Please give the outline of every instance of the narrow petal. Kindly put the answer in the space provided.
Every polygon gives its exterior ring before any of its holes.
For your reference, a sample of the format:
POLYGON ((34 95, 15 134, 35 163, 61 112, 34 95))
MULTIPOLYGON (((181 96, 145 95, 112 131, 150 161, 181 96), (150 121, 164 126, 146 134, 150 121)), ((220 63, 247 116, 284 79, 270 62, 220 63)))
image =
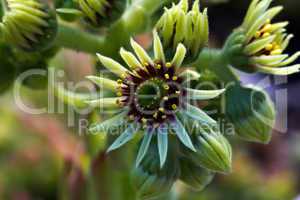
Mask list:
POLYGON ((160 61, 165 62, 165 57, 163 47, 160 39, 156 30, 153 31, 154 43, 154 52, 155 60, 156 60, 160 61))
POLYGON ((176 116, 175 119, 175 124, 173 128, 173 129, 175 132, 180 141, 187 147, 193 151, 196 152, 196 150, 190 138, 188 133, 186 131, 182 124, 176 116))
POLYGON ((113 127, 117 127, 126 122, 124 119, 124 118, 127 114, 128 111, 126 110, 115 116, 109 119, 102 122, 103 123, 97 124, 95 125, 90 127, 89 130, 92 133, 103 132, 107 132, 107 130, 113 127))
POLYGON ((185 80, 185 82, 188 82, 194 80, 198 80, 201 76, 199 73, 193 70, 188 69, 186 70, 179 75, 179 76, 185 80))
POLYGON ((138 167, 142 161, 145 156, 147 152, 152 139, 154 133, 154 129, 153 128, 150 132, 149 130, 146 131, 144 136, 143 139, 141 146, 140 146, 136 161, 136 167, 138 167))
POLYGON ((281 48, 283 51, 287 48, 290 41, 294 36, 293 34, 289 34, 284 40, 282 43, 281 48))
POLYGON ((101 88, 106 89, 108 89, 112 91, 116 91, 118 86, 118 83, 117 82, 106 78, 94 76, 87 76, 87 79, 91 80, 93 82, 98 86, 101 88))
POLYGON ((206 100, 215 98, 222 94, 225 90, 226 89, 212 90, 197 90, 189 88, 186 88, 187 93, 187 97, 190 99, 197 100, 206 100))
POLYGON ((119 104, 117 103, 120 99, 121 98, 113 97, 111 98, 98 98, 100 99, 86 101, 87 104, 94 107, 107 108, 118 108, 119 106, 119 104))
POLYGON ((186 109, 181 110, 182 114, 189 116, 189 117, 204 123, 212 124, 216 124, 216 121, 206 114, 205 112, 198 108, 189 104, 186 104, 186 109))
POLYGON ((256 20, 254 24, 250 27, 248 33, 247 31, 246 38, 247 42, 249 42, 259 28, 264 25, 267 20, 270 19, 274 18, 283 8, 282 6, 278 6, 270 9, 265 13, 257 19, 256 20))
POLYGON ((129 73, 129 71, 120 64, 112 59, 101 55, 102 54, 97 54, 98 57, 101 62, 106 68, 120 77, 123 77, 124 75, 129 73))
POLYGON ((298 59, 300 55, 300 51, 297 52, 293 55, 282 62, 280 64, 276 65, 275 66, 275 67, 279 67, 288 65, 292 63, 298 59))
POLYGON ((269 67, 260 66, 258 67, 258 71, 269 74, 278 75, 288 75, 292 74, 297 73, 300 71, 300 64, 299 64, 291 66, 279 68, 269 67))
POLYGON ((119 148, 128 142, 132 139, 133 139, 137 131, 137 129, 132 125, 130 125, 118 138, 114 141, 112 145, 108 148, 107 153, 109 153, 109 152, 119 148))
POLYGON ((182 64, 182 63, 184 60, 186 53, 186 49, 184 45, 180 43, 177 47, 177 49, 174 57, 171 63, 176 67, 180 67, 182 64))
POLYGON ((167 128, 161 127, 158 129, 157 136, 157 142, 159 155, 160 161, 160 167, 162 168, 164 165, 167 157, 168 149, 168 132, 167 128))
POLYGON ((131 40, 131 45, 139 59, 142 63, 143 64, 148 63, 152 65, 153 65, 153 61, 152 60, 144 49, 136 42, 132 39, 131 40))
POLYGON ((273 42, 276 36, 275 35, 271 35, 271 36, 261 39, 254 41, 249 44, 245 47, 244 52, 247 55, 252 55, 260 51, 266 47, 266 45, 267 45, 273 42))
POLYGON ((142 66, 140 62, 137 59, 131 52, 127 51, 123 48, 120 49, 120 54, 122 58, 131 69, 136 69, 134 68, 140 67, 142 66))
POLYGON ((286 54, 284 54, 282 55, 266 56, 262 55, 264 56, 252 57, 251 57, 250 61, 252 62, 250 63, 256 64, 270 66, 276 65, 280 63, 289 56, 286 54))

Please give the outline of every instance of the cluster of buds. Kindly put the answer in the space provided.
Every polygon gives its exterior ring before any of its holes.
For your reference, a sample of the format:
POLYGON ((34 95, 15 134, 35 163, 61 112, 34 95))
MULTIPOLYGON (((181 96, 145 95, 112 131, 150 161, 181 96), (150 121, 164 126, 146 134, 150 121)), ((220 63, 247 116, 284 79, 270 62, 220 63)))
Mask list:
POLYGON ((93 26, 98 27, 104 25, 109 25, 119 18, 123 13, 126 7, 127 1, 125 0, 114 0, 110 1, 106 0, 71 0, 66 3, 57 1, 56 6, 59 7, 58 12, 63 19, 69 21, 73 21, 79 17, 83 17, 85 21, 93 26))
POLYGON ((55 12, 52 11, 46 3, 44 3, 40 0, 6 0, 2 5, 4 12, 1 23, 0 21, 0 34, 3 36, 4 40, 14 46, 27 51, 37 51, 45 49, 49 47, 55 39, 57 31, 57 24, 55 12))
POLYGON ((156 27, 161 38, 163 42, 163 46, 167 49, 174 51, 179 43, 183 43, 186 47, 188 51, 188 57, 192 59, 196 58, 200 52, 203 47, 207 45, 208 41, 209 33, 209 26, 208 22, 207 9, 204 9, 203 14, 200 10, 199 5, 199 0, 195 1, 191 9, 189 9, 189 4, 188 0, 181 0, 179 4, 175 5, 168 9, 166 8, 164 13, 158 22, 156 27))
POLYGON ((292 63, 300 56, 300 52, 296 52, 294 55, 290 56, 284 52, 293 36, 292 34, 287 34, 285 28, 288 24, 288 22, 284 22, 274 23, 272 22, 274 18, 283 8, 280 6, 269 8, 272 0, 253 0, 248 11, 243 23, 240 28, 235 31, 229 38, 224 50, 234 55, 231 60, 233 66, 248 72, 254 72, 259 71, 259 72, 277 75, 286 75, 298 72, 300 67, 298 64, 289 66, 292 63))

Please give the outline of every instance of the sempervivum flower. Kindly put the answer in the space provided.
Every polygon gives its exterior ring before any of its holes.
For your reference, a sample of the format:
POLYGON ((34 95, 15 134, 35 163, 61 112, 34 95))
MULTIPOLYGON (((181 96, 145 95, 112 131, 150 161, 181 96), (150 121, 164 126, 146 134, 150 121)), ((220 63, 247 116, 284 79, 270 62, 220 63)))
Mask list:
MULTIPOLYGON (((154 60, 150 57, 142 47, 133 40, 131 40, 131 44, 138 58, 131 53, 122 48, 120 52, 121 56, 130 69, 126 68, 117 62, 111 59, 98 54, 99 59, 105 67, 121 78, 116 81, 102 77, 90 76, 88 78, 103 88, 111 90, 115 92, 117 97, 102 98, 89 101, 87 103, 93 106, 107 107, 121 109, 121 113, 108 120, 94 126, 89 129, 93 132, 106 131, 113 127, 125 125, 126 129, 107 150, 110 151, 117 149, 132 139, 138 133, 143 133, 143 140, 137 158, 136 163, 138 167, 144 157, 151 142, 156 137, 157 146, 160 162, 160 167, 163 167, 168 155, 168 144, 169 134, 172 133, 177 136, 181 143, 191 151, 196 151, 189 134, 182 123, 178 115, 186 117, 191 121, 197 121, 201 124, 215 124, 215 121, 198 108, 188 103, 191 100, 205 100, 214 98, 221 94, 224 90, 197 90, 186 87, 188 81, 196 75, 198 79, 197 72, 185 71, 181 66, 186 54, 186 48, 181 44, 177 45, 177 50, 173 59, 169 62, 166 60, 162 44, 156 32, 154 32, 154 60)), ((204 147, 209 149, 204 156, 209 156, 214 149, 210 147, 211 142, 204 147)), ((218 148, 223 146, 218 144, 218 148)), ((211 138, 215 137, 212 134, 211 138)))
POLYGON ((57 23, 55 13, 49 8, 47 4, 39 0, 7 0, 2 2, 6 5, 2 5, 4 9, 4 15, 2 18, 2 22, 0 22, 0 32, 5 40, 6 41, 15 46, 27 51, 36 51, 47 48, 52 43, 55 38, 57 30, 57 23))
POLYGON ((127 1, 125 0, 111 0, 113 1, 105 0, 74 0, 78 5, 79 9, 83 14, 86 20, 90 23, 95 26, 105 25, 109 25, 110 24, 121 16, 124 11, 125 10, 127 1))
POLYGON ((290 56, 286 53, 284 53, 293 35, 291 34, 287 34, 285 28, 288 24, 288 22, 282 22, 274 23, 272 22, 274 18, 283 8, 280 6, 269 8, 272 0, 253 0, 250 6, 243 23, 239 30, 235 31, 228 40, 226 45, 231 50, 228 50, 238 54, 242 53, 242 57, 238 58, 236 56, 232 63, 234 66, 246 71, 257 71, 270 74, 281 75, 286 75, 298 72, 300 67, 300 64, 288 66, 296 60, 300 56, 300 52, 296 52, 294 55, 290 56))
POLYGON ((162 39, 163 44, 166 49, 170 49, 174 51, 179 43, 183 43, 188 51, 188 57, 194 58, 197 57, 203 47, 207 45, 208 42, 209 30, 207 11, 205 8, 202 14, 199 8, 199 0, 195 1, 191 9, 189 11, 189 5, 188 0, 181 0, 178 5, 174 5, 169 9, 166 8, 164 13, 158 22, 156 26, 159 34, 162 39))

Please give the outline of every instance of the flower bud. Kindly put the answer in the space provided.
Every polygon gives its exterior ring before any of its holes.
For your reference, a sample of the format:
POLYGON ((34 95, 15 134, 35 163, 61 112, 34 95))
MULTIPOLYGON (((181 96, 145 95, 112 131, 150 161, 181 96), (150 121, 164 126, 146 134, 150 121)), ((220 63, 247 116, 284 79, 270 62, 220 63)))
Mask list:
POLYGON ((186 160, 185 158, 180 161, 180 170, 181 168, 180 180, 182 181, 194 189, 198 191, 200 191, 204 189, 208 184, 210 184, 214 177, 214 173, 213 172, 201 167, 196 165, 187 159, 186 160))
MULTIPOLYGON (((161 196, 169 192, 175 182, 179 176, 180 171, 178 163, 175 156, 172 156, 172 159, 168 159, 165 164, 163 168, 161 168, 159 156, 158 158, 157 153, 156 145, 151 145, 149 148, 148 154, 138 167, 134 169, 132 174, 133 176, 133 182, 138 194, 138 199, 150 199, 161 196)), ((168 156, 170 157, 170 152, 168 156)))
POLYGON ((107 0, 95 0, 91 1, 87 0, 75 0, 77 3, 79 9, 83 14, 85 20, 90 24, 97 27, 100 26, 104 25, 106 26, 110 25, 115 21, 120 18, 120 17, 123 13, 126 7, 127 1, 125 0, 115 0, 111 1, 107 0))
POLYGON ((196 152, 189 151, 185 151, 185 153, 189 159, 190 159, 197 165, 213 171, 224 173, 231 173, 232 151, 231 146, 225 137, 219 132, 214 130, 210 125, 206 124, 201 125, 197 123, 193 123, 193 130, 194 136, 192 140, 196 148, 196 152))
POLYGON ((288 66, 295 61, 300 55, 299 51, 291 56, 284 52, 293 36, 292 34, 287 34, 285 29, 288 24, 288 22, 273 23, 272 21, 275 16, 278 15, 283 8, 280 6, 269 8, 272 0, 253 0, 250 6, 243 23, 240 28, 234 31, 228 39, 223 51, 225 52, 231 60, 231 64, 235 67, 246 72, 254 72, 258 71, 264 73, 278 75, 287 75, 299 72, 300 64, 288 66))
POLYGON ((4 40, 14 46, 26 51, 39 51, 48 48, 52 43, 56 36, 57 30, 57 24, 55 12, 52 11, 47 4, 40 0, 6 0, 6 5, 2 5, 4 8, 4 14, 0 23, 0 33, 3 36, 4 40))
POLYGON ((228 88, 225 93, 226 99, 226 116, 229 120, 234 126, 236 134, 243 139, 249 141, 264 143, 268 143, 271 138, 271 131, 274 124, 275 118, 275 111, 274 106, 271 100, 267 94, 262 90, 257 88, 251 87, 245 87, 238 85, 233 85, 228 88))
POLYGON ((168 9, 166 9, 164 13, 158 22, 156 28, 163 42, 163 46, 173 52, 175 51, 178 44, 183 43, 188 51, 188 58, 195 59, 198 55, 203 47, 207 45, 208 41, 209 31, 208 18, 207 13, 207 9, 200 13, 199 0, 195 1, 191 9, 189 7, 188 0, 181 0, 179 4, 175 5, 168 9))

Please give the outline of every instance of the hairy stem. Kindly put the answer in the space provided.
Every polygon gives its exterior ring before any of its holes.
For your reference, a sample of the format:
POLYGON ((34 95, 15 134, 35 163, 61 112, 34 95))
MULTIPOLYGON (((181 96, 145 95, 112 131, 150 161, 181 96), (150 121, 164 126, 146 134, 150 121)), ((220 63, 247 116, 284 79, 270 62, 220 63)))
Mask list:
POLYGON ((230 67, 229 59, 223 54, 222 50, 205 48, 206 49, 203 49, 198 58, 192 65, 193 66, 199 71, 204 70, 202 69, 206 68, 212 71, 223 81, 227 84, 230 83, 236 83, 240 81, 238 77, 232 70, 230 67))

